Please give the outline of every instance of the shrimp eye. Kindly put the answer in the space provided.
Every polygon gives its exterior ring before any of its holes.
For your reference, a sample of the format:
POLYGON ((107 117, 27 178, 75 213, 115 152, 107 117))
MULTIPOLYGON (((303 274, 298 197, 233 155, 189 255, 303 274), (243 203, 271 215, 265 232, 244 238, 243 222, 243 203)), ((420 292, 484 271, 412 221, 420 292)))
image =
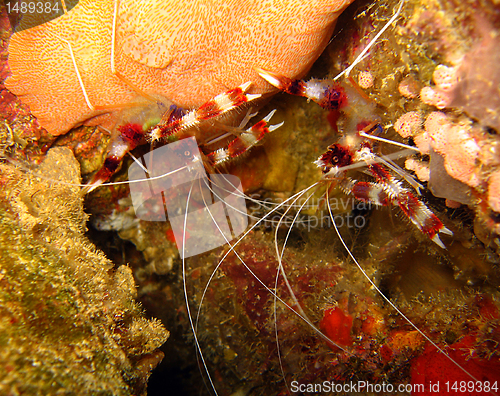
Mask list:
POLYGON ((187 149, 184 153, 185 156, 187 157, 191 156, 191 152, 188 150, 187 149))

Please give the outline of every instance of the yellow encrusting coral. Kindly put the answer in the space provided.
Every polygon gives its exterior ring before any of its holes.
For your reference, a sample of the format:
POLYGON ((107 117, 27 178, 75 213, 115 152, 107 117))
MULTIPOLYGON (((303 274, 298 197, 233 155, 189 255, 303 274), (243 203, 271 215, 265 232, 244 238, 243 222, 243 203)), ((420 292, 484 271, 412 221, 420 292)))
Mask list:
POLYGON ((83 211, 83 201, 75 184, 79 182, 79 167, 70 150, 65 148, 51 149, 38 172, 44 175, 44 180, 25 173, 8 163, 0 165, 0 291, 0 394, 28 394, 131 395, 145 394, 147 380, 151 370, 164 355, 156 349, 167 339, 169 333, 160 322, 143 318, 140 307, 134 300, 136 292, 131 270, 125 265, 113 270, 113 264, 85 237, 87 215, 83 211), (57 179, 59 183, 47 181, 57 179))

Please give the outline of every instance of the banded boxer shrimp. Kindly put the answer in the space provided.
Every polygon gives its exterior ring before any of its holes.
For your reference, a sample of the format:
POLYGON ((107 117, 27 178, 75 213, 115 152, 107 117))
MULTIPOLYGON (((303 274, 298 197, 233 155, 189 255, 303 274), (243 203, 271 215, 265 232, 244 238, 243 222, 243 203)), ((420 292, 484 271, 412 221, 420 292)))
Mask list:
MULTIPOLYGON (((268 249, 265 232, 258 236, 255 229, 244 234, 245 238, 232 245, 230 251, 240 248, 242 252, 238 255, 230 253, 221 260, 217 259, 223 267, 227 267, 225 276, 230 276, 234 279, 232 289, 220 279, 223 275, 213 272, 207 287, 200 285, 207 290, 207 298, 213 302, 222 301, 221 308, 228 310, 215 315, 215 322, 236 323, 236 331, 228 329, 218 331, 210 323, 210 313, 202 315, 198 313, 196 320, 189 315, 196 341, 200 350, 208 351, 204 353, 216 361, 218 355, 220 362, 237 366, 232 370, 225 369, 225 374, 229 372, 246 372, 241 378, 251 378, 254 385, 248 385, 256 392, 264 393, 263 381, 271 380, 267 384, 275 390, 276 377, 284 377, 279 373, 273 373, 273 369, 265 366, 263 356, 280 361, 274 366, 288 372, 287 381, 291 392, 295 391, 291 379, 297 378, 299 369, 308 368, 303 381, 315 380, 311 373, 315 370, 321 371, 321 381, 325 377, 346 381, 353 378, 377 379, 376 373, 382 363, 392 366, 387 374, 378 374, 378 380, 402 381, 408 379, 408 371, 405 376, 396 372, 398 367, 405 366, 407 360, 413 362, 410 370, 417 370, 416 365, 437 358, 441 354, 432 354, 414 331, 406 328, 389 314, 384 314, 384 305, 373 303, 379 295, 372 286, 367 288, 357 275, 358 269, 350 263, 351 269, 346 267, 338 252, 330 251, 330 258, 317 252, 312 253, 310 246, 308 251, 313 259, 323 260, 323 267, 314 261, 309 268, 297 268, 288 264, 295 261, 299 266, 306 261, 295 246, 287 246, 287 252, 296 255, 291 258, 285 256, 285 246, 294 240, 294 228, 290 227, 286 235, 282 250, 278 249, 278 242, 280 227, 277 227, 274 244, 269 245, 277 251, 274 259, 266 253, 268 249), (236 290, 252 305, 260 309, 260 313, 250 313, 250 308, 244 305, 239 308, 242 312, 233 319, 222 314, 229 312, 228 304, 241 304, 235 296, 233 301, 227 301, 228 296, 220 297, 229 289, 236 290), (273 349, 268 346, 268 353, 260 351, 258 346, 265 343, 263 334, 267 329, 272 317, 282 330, 275 330, 279 344, 273 349), (246 271, 240 260, 249 265, 261 265, 260 271, 254 271, 250 282, 258 283, 264 279, 268 288, 263 291, 248 283, 236 286, 241 277, 240 270, 246 271), (292 292, 292 302, 283 308, 279 303, 274 309, 260 302, 272 297, 278 300, 277 291, 283 287, 292 292), (301 311, 307 313, 310 318, 302 314, 306 324, 306 331, 289 319, 301 311), (205 346, 203 340, 217 332, 231 333, 221 342, 222 333, 211 338, 219 345, 205 346), (272 263, 281 275, 279 279, 262 267, 262 262, 272 263), (245 351, 240 344, 238 348, 228 338, 236 340, 242 345, 247 339, 255 343, 245 351), (196 321, 201 320, 204 327, 209 327, 204 335, 198 335, 196 321), (241 359, 247 362, 255 359, 246 370, 241 368, 241 359), (354 286, 345 278, 359 279, 360 285, 354 286), (322 295, 313 298, 314 289, 324 289, 322 295), (307 298, 314 309, 309 312, 303 301, 307 298), (244 322, 250 322, 250 330, 242 329, 244 322), (367 374, 370 365, 374 368, 372 374, 367 374), (338 289, 352 290, 347 293, 338 292, 338 289), (209 290, 217 283, 218 291, 209 290), (293 291, 293 284, 298 285, 299 291, 293 291), (319 300, 322 304, 321 309, 316 308, 319 300), (259 333, 257 337, 251 335, 252 331, 259 333), (332 273, 327 273, 327 268, 333 268, 332 273), (223 351, 222 355, 217 352, 217 348, 223 351), (335 326, 344 330, 334 330, 335 326), (367 361, 364 367, 361 360, 367 361), (248 373, 254 369, 253 376, 248 373), (306 351, 306 344, 311 351, 306 351), (314 278, 316 283, 310 284, 314 278), (255 376, 263 376, 256 380, 255 376), (297 307, 295 311, 290 307, 297 307), (424 348, 424 353, 419 355, 424 348)), ((284 210, 277 225, 289 218, 294 226, 303 220, 299 215, 307 203, 296 204, 302 196, 310 193, 320 184, 329 184, 326 180, 294 195, 276 208, 272 213, 284 210), (288 217, 288 205, 298 212, 288 217)), ((182 260, 184 293, 189 311, 189 295, 193 299, 200 299, 190 288, 196 287, 199 270, 188 268, 186 261, 182 260)), ((447 334, 446 343, 450 346, 451 354, 459 347, 472 349, 471 340, 454 342, 453 336, 447 334)), ((437 319, 432 323, 409 317, 412 322, 427 330, 438 325, 437 319)), ((371 276, 376 275, 380 284, 380 278, 387 278, 387 271, 371 264, 371 276)), ((222 374, 216 363, 207 362, 205 368, 216 371, 211 376, 209 382, 222 374)), ((376 124, 367 126, 362 132, 370 131, 375 132, 380 131, 380 127, 376 124)), ((321 230, 323 241, 332 237, 333 231, 321 230)), ((221 382, 232 383, 228 376, 212 387, 216 393, 221 382)), ((330 202, 331 190, 325 189, 326 202, 330 202)), ((411 182, 411 178, 401 176, 406 174, 398 170, 399 179, 404 179, 411 182)), ((349 179, 344 179, 345 188, 353 189, 355 185, 348 186, 349 179)), ((207 257, 191 259, 193 265, 207 257)), ((188 236, 184 226, 182 240, 185 241, 188 236)), ((421 303, 420 312, 424 311, 429 306, 421 303)), ((330 205, 326 205, 330 216, 334 218, 330 205)), ((340 176, 335 172, 329 173, 329 177, 340 176)), ((386 246, 380 240, 376 246, 386 246)), ((205 300, 201 299, 198 304, 200 308, 205 300)), ((244 386, 240 385, 239 390, 248 390, 244 386)), ((367 163, 363 161, 359 166, 364 167, 367 163)), ((273 336, 270 343, 275 345, 273 336)), ((462 367, 467 364, 460 361, 462 367)), ((337 225, 333 219, 332 226, 337 225)), ((483 306, 489 307, 487 301, 483 306)), ((263 203, 255 201, 259 205, 263 203)))
MULTIPOLYGON (((387 157, 365 149, 373 145, 365 140, 354 154, 346 149, 347 145, 334 145, 316 161, 325 173, 324 179, 297 193, 259 220, 257 225, 279 210, 283 210, 271 244, 253 227, 234 243, 222 257, 209 257, 215 268, 206 270, 207 265, 200 263, 189 286, 183 276, 185 295, 191 294, 199 308, 195 323, 191 322, 195 334, 202 322, 204 329, 199 338, 208 337, 217 345, 205 344, 205 355, 219 356, 215 372, 208 380, 213 391, 228 389, 245 394, 273 394, 335 390, 331 382, 342 383, 354 380, 401 383, 428 388, 433 380, 465 384, 480 392, 497 394, 498 361, 494 357, 494 344, 476 346, 479 339, 465 328, 474 315, 468 308, 488 310, 493 301, 470 290, 438 294, 433 303, 422 294, 412 311, 398 306, 387 296, 383 280, 391 277, 388 269, 373 264, 377 257, 374 251, 362 260, 355 257, 338 228, 330 204, 325 204, 333 227, 329 234, 338 238, 358 274, 352 272, 341 263, 331 263, 332 259, 306 248, 302 253, 295 247, 288 247, 291 257, 285 256, 285 246, 294 239, 293 226, 304 220, 299 214, 320 184, 330 184, 334 178, 341 188, 366 201, 370 190, 378 195, 384 188, 346 178, 344 172, 364 165, 380 184, 386 177, 381 174, 392 173, 401 181, 393 181, 400 188, 403 182, 418 191, 422 187, 387 157), (352 155, 358 158, 354 162, 335 160, 346 168, 325 165, 327 159, 352 155), (293 209, 295 213, 287 232, 279 229, 293 209), (491 352, 483 363, 473 363, 467 356, 486 356, 489 347, 491 352), (448 315, 458 322, 454 329, 443 324, 448 315), (492 378, 486 391, 473 387, 483 383, 484 378, 492 378), (330 359, 317 343, 323 343, 334 352, 330 359), (229 378, 234 375, 246 381, 235 386, 229 378), (365 286, 346 284, 346 277, 351 277, 365 286), (201 312, 204 302, 217 312, 201 312), (418 315, 434 312, 429 322, 418 315), (205 282, 197 280, 205 270, 209 279, 205 282), (228 290, 236 290, 239 297, 227 297, 228 290), (303 320, 305 331, 290 318, 303 320), (289 300, 279 296, 279 289, 286 290, 289 300), (241 272, 251 273, 250 280, 243 281, 241 272), (276 257, 271 257, 267 251, 274 248, 276 257), (329 262, 331 274, 321 262, 329 262), (246 359, 246 367, 242 369, 241 359, 246 359), (462 354, 458 350, 467 350, 470 355, 462 354), (318 308, 319 301, 324 302, 323 308, 318 308), (229 323, 230 329, 219 329, 229 323), (326 379, 328 385, 317 385, 326 379), (384 302, 374 304, 381 297, 384 302), (382 313, 386 309, 395 313, 382 313), (304 195, 306 199, 297 204, 304 195)), ((424 267, 434 275, 445 278, 449 276, 431 270, 426 260, 439 267, 438 257, 446 246, 437 236, 440 231, 451 236, 451 232, 423 203, 420 219, 412 222, 435 243, 435 247, 425 247, 434 253, 423 253, 415 243, 410 244, 416 251, 415 258, 410 259, 412 253, 406 250, 405 257, 424 267), (430 219, 431 228, 424 225, 424 218, 430 219)), ((299 82, 291 82, 263 71, 266 77, 296 93, 299 82)), ((368 124, 358 135, 371 141, 366 132, 381 131, 381 125, 368 124)), ((399 201, 400 208, 410 218, 415 213, 399 201)), ((330 188, 325 188, 325 202, 330 203, 330 188)), ((369 242, 380 248, 380 236, 369 242)), ((384 248, 399 249, 388 241, 384 248)), ((413 393, 422 395, 423 389, 414 388, 413 393)), ((416 202, 409 195, 406 203, 416 202)), ((386 261, 385 251, 379 258, 386 261)), ((403 307, 408 308, 408 302, 403 301, 403 307)), ((206 370, 208 363, 202 358, 206 370)))

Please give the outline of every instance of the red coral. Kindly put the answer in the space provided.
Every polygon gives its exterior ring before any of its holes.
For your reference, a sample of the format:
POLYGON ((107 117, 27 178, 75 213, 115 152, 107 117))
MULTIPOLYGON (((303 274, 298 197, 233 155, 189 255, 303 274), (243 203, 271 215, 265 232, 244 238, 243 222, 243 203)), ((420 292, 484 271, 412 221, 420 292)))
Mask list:
POLYGON ((466 336, 446 350, 447 354, 465 370, 476 379, 475 380, 468 375, 433 346, 428 345, 422 355, 412 361, 411 374, 411 381, 414 386, 418 384, 423 384, 425 388, 423 391, 416 391, 416 386, 412 395, 417 396, 429 396, 438 394, 443 395, 455 395, 460 393, 454 391, 452 387, 456 384, 459 390, 462 385, 465 385, 465 391, 461 394, 474 395, 486 395, 492 393, 479 390, 479 383, 483 388, 487 380, 492 386, 496 381, 497 387, 500 383, 500 358, 496 356, 489 359, 478 357, 474 352, 475 336, 466 336), (429 388, 432 383, 434 388, 429 388), (470 382, 471 388, 467 388, 470 382))
MULTIPOLYGON (((353 317, 344 313, 342 309, 338 308, 332 308, 326 310, 320 323, 320 327, 325 334, 335 343, 342 346, 347 346, 352 344, 351 332, 353 323, 353 317)), ((334 345, 329 343, 329 345, 334 351, 339 349, 334 345)))

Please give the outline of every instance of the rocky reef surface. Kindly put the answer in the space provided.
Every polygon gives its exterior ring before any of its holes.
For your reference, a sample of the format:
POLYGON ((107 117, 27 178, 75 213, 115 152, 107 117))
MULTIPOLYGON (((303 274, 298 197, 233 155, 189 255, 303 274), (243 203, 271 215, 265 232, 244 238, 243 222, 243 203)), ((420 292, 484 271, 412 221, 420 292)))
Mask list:
POLYGON ((87 217, 83 210, 83 201, 77 185, 80 181, 79 166, 71 151, 66 148, 50 149, 38 170, 44 176, 40 179, 8 162, 0 164, 0 395, 36 394, 123 395, 145 394, 147 380, 153 368, 161 361, 164 354, 157 349, 167 340, 169 333, 159 321, 146 319, 136 300, 136 289, 131 269, 125 266, 116 267, 85 236, 87 217))

